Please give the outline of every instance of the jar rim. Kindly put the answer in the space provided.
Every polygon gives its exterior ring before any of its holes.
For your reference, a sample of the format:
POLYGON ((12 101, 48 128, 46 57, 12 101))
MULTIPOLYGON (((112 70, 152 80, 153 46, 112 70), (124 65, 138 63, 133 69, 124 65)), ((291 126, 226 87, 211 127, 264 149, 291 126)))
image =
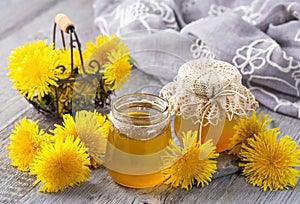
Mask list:
POLYGON ((135 93, 131 94, 127 94, 120 97, 113 103, 112 107, 112 111, 115 116, 118 115, 117 119, 123 118, 126 119, 136 118, 141 119, 141 120, 145 118, 150 119, 153 123, 160 122, 164 119, 168 117, 169 117, 169 106, 168 102, 164 99, 156 95, 145 93, 135 93), (121 107, 130 108, 129 104, 132 104, 130 103, 139 104, 148 104, 150 109, 156 109, 157 113, 149 115, 131 115, 127 113, 129 112, 122 112, 121 107))

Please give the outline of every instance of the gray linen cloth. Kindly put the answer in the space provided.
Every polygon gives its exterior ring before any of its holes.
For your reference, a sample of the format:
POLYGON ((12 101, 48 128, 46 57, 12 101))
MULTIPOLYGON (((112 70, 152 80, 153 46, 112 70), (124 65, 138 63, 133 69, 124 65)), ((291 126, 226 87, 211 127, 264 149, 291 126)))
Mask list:
POLYGON ((132 56, 137 62, 137 67, 145 72, 158 78, 164 84, 173 80, 180 66, 187 61, 203 57, 208 58, 213 58, 229 62, 237 67, 243 76, 243 82, 255 96, 260 103, 277 112, 300 118, 300 16, 300 0, 295 1, 283 0, 255 0, 251 1, 237 0, 213 0, 209 1, 193 0, 109 0, 98 0, 94 1, 95 21, 100 30, 101 34, 110 35, 114 33, 121 37, 124 42, 128 44, 132 56))

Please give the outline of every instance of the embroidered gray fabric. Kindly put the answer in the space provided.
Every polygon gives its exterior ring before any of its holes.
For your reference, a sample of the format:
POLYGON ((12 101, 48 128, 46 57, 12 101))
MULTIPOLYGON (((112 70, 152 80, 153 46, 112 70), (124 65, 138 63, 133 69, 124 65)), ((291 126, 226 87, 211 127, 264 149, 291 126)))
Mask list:
POLYGON ((110 35, 115 33, 123 39, 129 46, 132 56, 137 62, 139 69, 158 78, 164 84, 173 80, 180 66, 190 60, 203 57, 208 58, 213 58, 231 63, 237 67, 243 76, 243 82, 255 96, 260 103, 275 111, 294 117, 300 118, 300 0, 295 1, 285 0, 255 0, 251 1, 237 0, 228 1, 222 0, 201 1, 197 0, 124 0, 120 1, 106 0, 98 0, 94 1, 95 21, 102 34, 110 35))

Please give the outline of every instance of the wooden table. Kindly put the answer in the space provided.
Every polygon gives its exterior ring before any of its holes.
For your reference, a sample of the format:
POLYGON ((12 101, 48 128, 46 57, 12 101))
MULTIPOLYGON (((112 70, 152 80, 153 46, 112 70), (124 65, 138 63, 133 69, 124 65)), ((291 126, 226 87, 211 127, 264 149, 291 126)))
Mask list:
MULTIPOLYGON (((54 121, 39 114, 21 97, 11 88, 12 84, 6 75, 7 57, 13 48, 36 39, 52 39, 53 18, 58 13, 63 12, 70 16, 76 25, 76 29, 82 42, 93 40, 98 33, 93 21, 92 1, 74 0, 46 0, 42 1, 38 0, 24 1, 20 0, 8 1, 0 1, 0 52, 1 56, 0 83, 0 136, 0 203, 122 203, 296 203, 300 203, 300 181, 294 189, 275 192, 263 192, 260 188, 252 186, 246 183, 244 178, 237 173, 215 179, 206 188, 194 188, 189 191, 178 189, 171 189, 164 186, 148 189, 138 190, 125 188, 115 184, 103 167, 92 171, 91 178, 79 187, 72 189, 68 189, 61 193, 46 194, 37 192, 37 186, 32 185, 36 177, 23 173, 10 166, 10 161, 7 155, 6 147, 8 143, 8 139, 15 122, 24 117, 40 121, 40 127, 47 129, 52 128, 54 121)), ((300 144, 300 120, 278 114, 261 107, 264 112, 269 114, 273 117, 275 126, 280 126, 282 135, 290 134, 300 144)), ((135 87, 139 87, 146 82, 160 84, 154 78, 134 69, 133 74, 134 78, 116 95, 134 92, 135 87)))

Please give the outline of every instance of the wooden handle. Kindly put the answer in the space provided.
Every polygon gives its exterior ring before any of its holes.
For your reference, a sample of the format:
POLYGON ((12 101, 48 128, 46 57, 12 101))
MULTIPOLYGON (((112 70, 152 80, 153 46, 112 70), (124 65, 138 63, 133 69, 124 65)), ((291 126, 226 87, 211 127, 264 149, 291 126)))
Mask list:
POLYGON ((60 13, 55 16, 55 21, 56 23, 62 31, 68 33, 69 31, 69 29, 73 28, 73 29, 75 28, 74 24, 67 15, 60 13))

